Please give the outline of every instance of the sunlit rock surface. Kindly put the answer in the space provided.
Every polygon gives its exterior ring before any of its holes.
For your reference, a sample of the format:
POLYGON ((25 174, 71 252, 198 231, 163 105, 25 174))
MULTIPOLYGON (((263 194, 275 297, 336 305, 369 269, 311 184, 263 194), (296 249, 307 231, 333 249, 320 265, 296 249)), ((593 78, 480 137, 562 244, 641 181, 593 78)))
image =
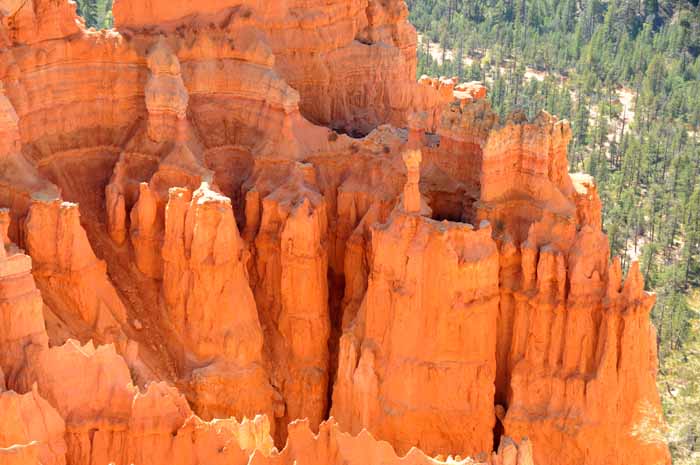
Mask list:
POLYGON ((655 332, 648 318, 655 297, 645 292, 637 264, 624 275, 618 259, 610 261, 607 237, 601 232, 601 203, 592 178, 566 172, 570 124, 544 112, 531 121, 517 111, 502 124, 489 107, 484 86, 447 77, 415 79, 416 35, 403 0, 202 0, 114 0, 115 30, 88 31, 69 0, 0 1, 0 464, 161 464, 348 465, 385 464, 595 465, 670 464, 670 456, 660 434, 663 423, 656 386, 655 332))

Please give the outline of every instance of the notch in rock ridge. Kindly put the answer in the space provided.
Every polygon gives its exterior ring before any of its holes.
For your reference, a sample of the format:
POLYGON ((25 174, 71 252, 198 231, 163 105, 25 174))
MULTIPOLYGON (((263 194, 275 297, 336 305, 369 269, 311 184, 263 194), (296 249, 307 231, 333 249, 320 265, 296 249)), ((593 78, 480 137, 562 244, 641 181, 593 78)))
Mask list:
POLYGON ((113 11, 113 0, 75 0, 77 6, 76 13, 85 20, 86 28, 94 28, 98 30, 103 29, 108 29, 112 28, 114 23, 113 11))

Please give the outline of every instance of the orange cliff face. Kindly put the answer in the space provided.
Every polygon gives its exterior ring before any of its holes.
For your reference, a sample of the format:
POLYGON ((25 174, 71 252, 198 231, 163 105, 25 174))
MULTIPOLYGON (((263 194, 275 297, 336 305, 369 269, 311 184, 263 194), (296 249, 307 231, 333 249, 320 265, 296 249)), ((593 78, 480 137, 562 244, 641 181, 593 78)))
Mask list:
POLYGON ((655 297, 645 292, 636 264, 624 279, 619 260, 610 261, 595 182, 587 175, 567 173, 566 150, 571 133, 569 124, 543 112, 531 122, 516 112, 502 125, 490 108, 483 85, 424 77, 414 82, 416 36, 401 0, 305 1, 114 1, 115 30, 87 31, 69 0, 0 0, 0 411, 0 464, 348 464, 621 465, 670 463, 655 380, 657 358, 649 314, 655 297))

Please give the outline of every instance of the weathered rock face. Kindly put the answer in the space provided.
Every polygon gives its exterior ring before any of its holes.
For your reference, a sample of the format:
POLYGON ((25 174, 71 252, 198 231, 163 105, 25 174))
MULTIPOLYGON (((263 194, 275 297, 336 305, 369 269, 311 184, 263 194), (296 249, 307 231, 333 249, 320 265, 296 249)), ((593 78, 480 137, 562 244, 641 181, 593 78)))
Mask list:
POLYGON ((0 353, 0 370, 3 374, 0 386, 15 389, 27 366, 27 353, 34 346, 44 348, 48 347, 48 340, 42 311, 43 301, 32 276, 32 260, 8 240, 7 234, 10 220, 9 210, 0 209, 0 339, 3 349, 0 353))
POLYGON ((543 112, 533 122, 516 112, 502 125, 487 103, 485 86, 449 78, 414 80, 416 36, 401 0, 294 0, 114 1, 115 30, 87 31, 68 0, 0 0, 0 412, 0 464, 255 464, 467 464, 469 454, 485 465, 670 464, 667 448, 658 438, 663 421, 655 385, 656 355, 649 315, 654 298, 645 292, 636 264, 624 279, 619 260, 610 261, 595 182, 588 176, 567 173, 566 150, 571 134, 569 124, 543 112))
POLYGON ((498 401, 508 408, 500 417, 508 435, 528 434, 537 441, 568 452, 562 457, 545 450, 535 451, 537 463, 662 463, 668 461, 668 451, 658 438, 664 421, 655 387, 656 362, 655 331, 648 318, 655 297, 644 292, 637 263, 632 265, 624 285, 619 258, 609 264, 608 238, 601 232, 600 200, 590 177, 579 175, 571 177, 566 173, 566 147, 571 136, 569 126, 542 112, 533 123, 525 122, 519 114, 512 115, 505 127, 491 133, 485 144, 480 199, 476 204, 477 217, 487 218, 497 225, 496 237, 501 251, 501 299, 499 309, 496 388, 498 401), (632 351, 631 337, 638 341, 632 351), (592 448, 592 441, 605 446, 592 448))
POLYGON ((66 445, 64 437, 65 425, 61 416, 35 389, 25 394, 21 395, 11 391, 0 392, 0 407, 3 413, 0 422, 0 464, 31 464, 62 465, 66 464, 66 445))
POLYGON ((383 441, 377 441, 367 430, 355 436, 342 431, 336 422, 330 420, 321 424, 317 436, 312 432, 307 421, 297 421, 289 425, 289 439, 286 447, 278 454, 272 454, 267 457, 257 452, 251 459, 252 464, 292 465, 294 463, 327 463, 336 465, 345 464, 357 465, 365 463, 381 463, 394 464, 405 463, 417 465, 439 464, 480 465, 529 465, 533 464, 532 453, 532 446, 527 439, 518 444, 506 439, 500 445, 498 451, 476 460, 450 456, 446 458, 440 455, 435 457, 427 456, 417 448, 413 448, 406 455, 398 456, 389 444, 383 441))
MULTIPOLYGON (((48 444, 70 464, 193 463, 244 463, 253 450, 259 449, 269 452, 272 446, 267 419, 261 416, 239 423, 233 419, 205 423, 193 414, 183 396, 174 388, 163 383, 151 383, 143 393, 132 385, 128 367, 112 346, 95 347, 90 343, 82 347, 77 341, 69 341, 64 346, 51 348, 38 354, 33 366, 33 376, 39 390, 59 412, 53 414, 63 427, 61 417, 65 418, 65 442, 67 450, 55 449, 63 444, 60 430, 57 445, 48 444)), ((30 439, 44 440, 45 432, 39 430, 30 439)))
POLYGON ((188 189, 172 188, 167 206, 165 223, 163 291, 169 319, 177 334, 182 338, 185 351, 193 360, 182 360, 183 366, 191 366, 195 408, 206 417, 224 417, 231 413, 253 417, 257 413, 266 413, 272 418, 275 395, 262 364, 263 337, 253 296, 247 277, 245 246, 238 232, 229 199, 213 192, 205 184, 192 194, 188 189))
POLYGON ((289 178, 268 194, 268 172, 264 170, 257 174, 255 184, 246 199, 247 220, 258 228, 255 244, 254 286, 258 308, 265 333, 267 357, 273 362, 271 380, 285 398, 286 406, 279 419, 282 427, 294 419, 307 417, 315 430, 326 414, 329 377, 328 341, 330 329, 329 315, 328 274, 328 214, 325 200, 317 190, 315 172, 312 165, 298 163, 290 166, 289 178))
POLYGON ((24 225, 24 241, 34 264, 33 270, 45 302, 53 312, 61 315, 65 324, 70 327, 73 334, 80 334, 84 340, 95 338, 105 342, 117 342, 124 338, 118 322, 125 322, 127 315, 124 306, 106 273, 106 263, 98 260, 93 251, 86 234, 80 223, 80 217, 77 205, 58 201, 45 202, 37 201, 32 203, 24 225))
POLYGON ((474 232, 470 226, 452 223, 439 223, 420 216, 396 212, 388 225, 373 230, 372 249, 374 253, 367 292, 353 325, 341 339, 340 360, 331 413, 352 431, 359 432, 363 427, 390 441, 403 452, 415 445, 432 454, 447 451, 459 451, 474 454, 490 449, 493 441, 496 322, 498 311, 498 251, 489 226, 474 232))
POLYGON ((416 33, 407 20, 408 10, 403 2, 384 2, 373 0, 333 0, 329 2, 308 2, 295 0, 273 3, 257 0, 231 1, 223 0, 208 1, 201 5, 181 0, 164 5, 130 0, 118 0, 114 7, 115 25, 131 30, 139 30, 156 25, 163 30, 170 31, 185 23, 206 25, 213 18, 226 23, 224 27, 247 34, 254 28, 263 47, 274 54, 274 68, 299 94, 299 106, 303 115, 314 122, 335 127, 345 132, 365 134, 382 122, 400 122, 414 102, 430 100, 411 90, 416 64, 416 33), (349 61, 355 64, 351 67, 345 66, 349 61))

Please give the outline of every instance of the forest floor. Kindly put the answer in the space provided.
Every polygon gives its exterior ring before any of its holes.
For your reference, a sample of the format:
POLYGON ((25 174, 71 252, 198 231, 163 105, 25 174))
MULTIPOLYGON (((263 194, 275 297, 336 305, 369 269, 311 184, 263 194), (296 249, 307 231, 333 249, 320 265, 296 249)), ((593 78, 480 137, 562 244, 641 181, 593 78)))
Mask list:
MULTIPOLYGON (((440 44, 431 41, 428 45, 428 49, 432 58, 441 66, 443 62, 443 54, 444 56, 444 60, 449 61, 454 60, 454 52, 451 50, 443 50, 440 44)), ((548 76, 547 72, 537 70, 526 66, 525 75, 526 80, 535 79, 541 82, 548 76)), ((481 58, 465 55, 463 59, 463 66, 469 66, 481 58)), ((418 39, 419 46, 424 44, 425 35, 419 34, 418 39)), ((501 65, 500 70, 502 73, 506 73, 507 69, 501 65)), ((507 59, 506 63, 510 61, 507 59)), ((560 78, 564 79, 563 77, 559 76, 560 78)))
POLYGON ((692 309, 699 314, 700 314, 700 289, 692 289, 688 294, 688 303, 691 308, 692 309))

